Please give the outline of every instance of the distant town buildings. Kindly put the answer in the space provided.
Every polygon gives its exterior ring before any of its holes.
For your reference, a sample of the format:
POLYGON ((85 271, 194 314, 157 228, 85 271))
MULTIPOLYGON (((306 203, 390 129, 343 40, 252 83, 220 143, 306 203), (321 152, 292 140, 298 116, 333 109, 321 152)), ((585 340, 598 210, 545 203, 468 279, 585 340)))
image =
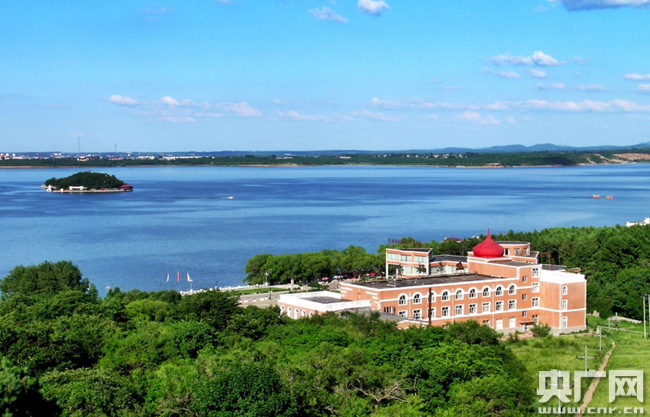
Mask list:
POLYGON ((386 277, 382 280, 341 282, 340 296, 299 294, 282 296, 279 301, 280 309, 290 317, 297 318, 330 311, 357 310, 353 303, 361 302, 370 303, 369 308, 397 321, 399 327, 441 325, 473 319, 500 332, 526 331, 533 324, 547 324, 557 333, 579 331, 586 328, 586 279, 583 274, 567 271, 564 267, 539 264, 539 253, 530 250, 529 242, 494 242, 489 236, 465 256, 435 255, 428 249, 386 249, 386 277))
POLYGON ((642 221, 636 222, 626 222, 626 227, 636 226, 639 225, 641 226, 646 225, 650 225, 650 218, 646 218, 642 221))

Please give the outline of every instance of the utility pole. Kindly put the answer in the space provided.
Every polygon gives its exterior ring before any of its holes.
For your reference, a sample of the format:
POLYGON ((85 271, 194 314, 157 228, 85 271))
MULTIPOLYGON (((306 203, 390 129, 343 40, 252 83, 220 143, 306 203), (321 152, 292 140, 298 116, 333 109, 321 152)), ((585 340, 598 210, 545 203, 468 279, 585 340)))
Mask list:
POLYGON ((588 359, 593 359, 596 357, 588 357, 587 355, 588 349, 586 345, 585 346, 585 352, 584 356, 576 356, 577 359, 584 359, 585 361, 585 373, 589 372, 588 371, 588 359))
POLYGON ((643 297, 643 338, 646 339, 648 338, 648 333, 646 332, 645 325, 645 294, 643 297))
POLYGON ((602 330, 600 326, 598 326, 599 342, 599 351, 603 352, 602 351, 602 330))

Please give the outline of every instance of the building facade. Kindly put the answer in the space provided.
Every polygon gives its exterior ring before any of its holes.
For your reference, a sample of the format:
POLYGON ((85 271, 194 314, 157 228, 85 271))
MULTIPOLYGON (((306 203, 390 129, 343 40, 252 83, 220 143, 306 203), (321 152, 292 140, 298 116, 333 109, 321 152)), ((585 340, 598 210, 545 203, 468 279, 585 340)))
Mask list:
POLYGON ((489 236, 464 257, 445 255, 433 255, 429 249, 386 249, 386 279, 365 282, 357 281, 342 282, 337 304, 331 300, 329 308, 314 302, 306 306, 306 299, 290 295, 280 299, 279 304, 284 313, 293 318, 298 318, 310 313, 319 313, 353 308, 351 303, 360 302, 368 303, 365 307, 402 320, 400 327, 415 325, 444 325, 460 321, 473 320, 502 332, 526 331, 533 324, 547 324, 557 333, 580 331, 586 328, 586 279, 584 275, 567 271, 562 267, 539 264, 539 254, 530 250, 529 242, 494 242, 489 236), (395 273, 391 276, 387 275, 389 270, 395 273), (300 312, 296 317, 296 307, 300 312))

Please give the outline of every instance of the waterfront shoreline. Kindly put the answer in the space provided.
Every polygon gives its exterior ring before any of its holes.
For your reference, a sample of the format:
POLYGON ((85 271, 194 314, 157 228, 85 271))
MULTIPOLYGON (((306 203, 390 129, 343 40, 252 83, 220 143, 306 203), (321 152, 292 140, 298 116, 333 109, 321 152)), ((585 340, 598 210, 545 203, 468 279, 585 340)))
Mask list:
POLYGON ((584 163, 573 165, 515 165, 511 166, 495 165, 486 165, 468 166, 460 165, 456 166, 446 165, 406 164, 327 164, 317 165, 295 164, 252 164, 230 165, 211 165, 207 164, 187 165, 139 165, 117 166, 90 166, 86 165, 54 166, 50 165, 44 166, 0 166, 0 170, 3 169, 102 169, 125 168, 190 168, 194 167, 229 168, 307 168, 330 167, 395 167, 418 168, 446 168, 469 169, 501 169, 524 168, 566 168, 588 166, 597 166, 628 165, 640 163, 644 161, 627 161, 629 162, 611 163, 593 163, 595 164, 584 163))

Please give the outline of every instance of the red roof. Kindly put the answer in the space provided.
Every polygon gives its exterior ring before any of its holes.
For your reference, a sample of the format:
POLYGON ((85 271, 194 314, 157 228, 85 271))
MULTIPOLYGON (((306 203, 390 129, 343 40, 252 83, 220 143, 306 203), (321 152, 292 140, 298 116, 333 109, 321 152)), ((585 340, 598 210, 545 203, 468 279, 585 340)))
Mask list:
POLYGON ((473 248, 473 252, 474 256, 485 258, 497 258, 503 256, 504 248, 500 245, 492 240, 489 228, 488 233, 486 239, 482 242, 473 248))

